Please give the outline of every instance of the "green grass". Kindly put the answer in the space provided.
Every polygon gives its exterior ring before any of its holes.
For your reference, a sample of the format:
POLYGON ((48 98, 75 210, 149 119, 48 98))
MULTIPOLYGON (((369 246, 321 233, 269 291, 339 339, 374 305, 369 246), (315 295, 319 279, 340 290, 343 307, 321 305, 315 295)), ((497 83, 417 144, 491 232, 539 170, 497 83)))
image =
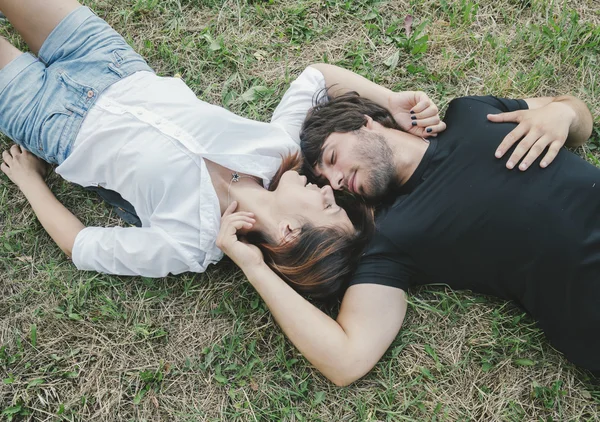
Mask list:
MULTIPOLYGON (((465 292, 453 292, 437 285, 412 292, 405 326, 384 357, 371 373, 348 388, 336 388, 323 378, 284 337, 257 294, 233 265, 226 260, 203 274, 188 274, 156 280, 78 272, 43 231, 22 195, 4 176, 0 181, 0 420, 149 420, 208 421, 265 420, 314 421, 599 420, 600 387, 551 348, 532 320, 511 305, 465 292)), ((594 136, 578 153, 600 167, 600 6, 592 1, 502 0, 389 1, 363 0, 236 1, 214 0, 99 0, 85 2, 119 31, 162 76, 179 74, 200 98, 253 119, 267 120, 290 82, 309 62, 324 61, 344 66, 392 89, 422 89, 444 107, 455 96, 493 93, 500 96, 525 97, 571 93, 587 101, 595 118, 594 136), (403 29, 407 13, 416 19, 409 37, 403 29)), ((49 180, 53 192, 89 226, 122 224, 95 196, 54 176, 49 180)), ((8 25, 0 31, 21 48, 25 47, 8 25)), ((0 146, 7 147, 10 140, 2 138, 0 146)))

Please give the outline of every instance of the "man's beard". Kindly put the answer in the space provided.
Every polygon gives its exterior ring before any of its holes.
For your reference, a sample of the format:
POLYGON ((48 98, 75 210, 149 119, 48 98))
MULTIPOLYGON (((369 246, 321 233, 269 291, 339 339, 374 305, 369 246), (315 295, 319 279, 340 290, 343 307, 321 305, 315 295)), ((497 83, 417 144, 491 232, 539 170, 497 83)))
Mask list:
POLYGON ((359 141, 354 150, 355 157, 359 158, 362 163, 361 167, 368 172, 368 179, 362 182, 361 193, 370 202, 375 202, 382 199, 392 188, 396 179, 396 172, 393 154, 383 135, 375 133, 369 133, 359 130, 357 134, 359 141))

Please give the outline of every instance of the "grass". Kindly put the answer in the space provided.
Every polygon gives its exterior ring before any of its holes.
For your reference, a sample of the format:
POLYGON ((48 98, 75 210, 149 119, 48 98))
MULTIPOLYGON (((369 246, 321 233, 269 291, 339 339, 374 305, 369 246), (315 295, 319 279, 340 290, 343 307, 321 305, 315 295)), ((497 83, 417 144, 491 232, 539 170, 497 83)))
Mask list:
MULTIPOLYGON (((225 261, 203 273, 156 279, 117 277, 77 271, 44 232, 21 194, 4 176, 0 181, 0 420, 88 421, 92 420, 263 421, 400 421, 404 420, 567 421, 600 419, 600 387, 548 345, 532 320, 511 305, 466 292, 454 292, 435 285, 412 292, 405 326, 384 357, 369 375, 347 388, 332 387, 288 342, 251 286, 231 263, 225 261)), ((594 136, 578 153, 600 167, 600 8, 595 1, 504 0, 456 1, 299 0, 294 2, 274 0, 98 0, 85 2, 112 25, 163 75, 180 75, 202 100, 218 104, 249 118, 267 120, 291 80, 310 62, 325 61, 343 66, 394 89, 423 89, 442 106, 455 96, 491 93, 512 98, 571 93, 585 100, 595 116, 594 136), (407 37, 403 22, 408 13, 414 17, 413 32, 407 37)), ((88 225, 122 224, 95 196, 54 176, 49 183, 57 196, 88 225)), ((7 24, 0 31, 18 46, 25 47, 7 24)), ((10 140, 2 138, 0 146, 7 147, 10 140)))

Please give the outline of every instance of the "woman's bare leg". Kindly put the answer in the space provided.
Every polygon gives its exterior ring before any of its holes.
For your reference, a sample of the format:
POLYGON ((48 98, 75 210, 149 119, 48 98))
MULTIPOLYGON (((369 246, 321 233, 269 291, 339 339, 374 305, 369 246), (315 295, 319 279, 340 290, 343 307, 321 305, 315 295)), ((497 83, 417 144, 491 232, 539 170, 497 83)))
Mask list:
POLYGON ((55 27, 72 11, 81 5, 77 0, 0 0, 0 9, 23 38, 34 53, 37 54, 45 40, 55 27))
POLYGON ((12 45, 9 41, 2 37, 0 37, 0 69, 4 68, 6 65, 23 53, 12 45))

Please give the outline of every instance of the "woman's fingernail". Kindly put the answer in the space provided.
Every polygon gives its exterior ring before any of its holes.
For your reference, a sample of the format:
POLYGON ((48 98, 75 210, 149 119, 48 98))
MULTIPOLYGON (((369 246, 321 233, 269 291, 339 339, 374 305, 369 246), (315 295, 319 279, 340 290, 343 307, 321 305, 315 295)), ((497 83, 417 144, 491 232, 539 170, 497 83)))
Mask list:
POLYGON ((545 168, 548 165, 546 161, 542 161, 541 163, 541 167, 545 168))
POLYGON ((411 114, 415 114, 415 112, 411 110, 410 113, 411 114))
POLYGON ((428 128, 425 130, 429 133, 433 132, 432 131, 432 128, 428 128))
POLYGON ((507 167, 510 169, 512 169, 514 167, 514 163, 512 161, 508 161, 507 163, 507 167))
POLYGON ((497 158, 501 158, 502 154, 502 151, 501 150, 497 150, 495 153, 495 155, 497 158))
POLYGON ((411 117, 412 120, 416 120, 418 118, 414 115, 412 116, 411 117))
POLYGON ((521 163, 519 167, 522 170, 526 170, 528 165, 527 163, 521 163))
POLYGON ((417 122, 416 121, 412 121, 412 126, 416 126, 417 124, 417 122))

